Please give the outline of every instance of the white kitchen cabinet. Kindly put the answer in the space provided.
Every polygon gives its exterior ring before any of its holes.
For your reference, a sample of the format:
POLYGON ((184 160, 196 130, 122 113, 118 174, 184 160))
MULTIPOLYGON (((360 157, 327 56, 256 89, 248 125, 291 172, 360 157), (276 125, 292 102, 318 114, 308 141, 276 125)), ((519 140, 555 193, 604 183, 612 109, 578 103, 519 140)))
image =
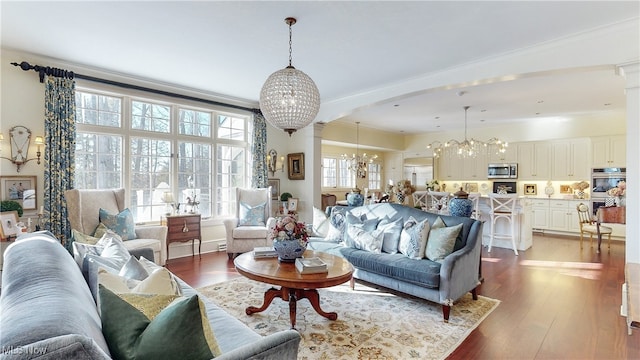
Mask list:
POLYGON ((497 153, 491 149, 490 150, 487 157, 488 163, 515 163, 518 161, 517 156, 517 145, 513 144, 509 144, 504 153, 497 153))
POLYGON ((485 153, 481 153, 474 158, 467 158, 462 160, 462 180, 475 181, 485 181, 487 178, 487 158, 485 153))
POLYGON ((532 228, 536 230, 544 230, 549 228, 549 200, 545 199, 534 199, 532 202, 532 228))
POLYGON ((609 136, 595 137, 591 138, 592 158, 592 163, 593 167, 626 167, 626 135, 618 135, 616 136, 609 136))
POLYGON ((544 142, 526 142, 517 144, 518 162, 518 176, 519 180, 546 180, 550 179, 550 173, 551 147, 550 143, 544 142))
POLYGON ((580 181, 589 179, 591 171, 591 167, 589 161, 589 157, 590 143, 589 139, 572 139, 554 142, 552 148, 553 153, 552 158, 552 169, 551 180, 565 180, 580 181))
POLYGON ((438 165, 438 173, 437 178, 444 181, 461 180, 463 176, 462 172, 463 168, 463 164, 462 160, 458 157, 457 153, 451 148, 445 148, 441 156, 437 159, 438 165))

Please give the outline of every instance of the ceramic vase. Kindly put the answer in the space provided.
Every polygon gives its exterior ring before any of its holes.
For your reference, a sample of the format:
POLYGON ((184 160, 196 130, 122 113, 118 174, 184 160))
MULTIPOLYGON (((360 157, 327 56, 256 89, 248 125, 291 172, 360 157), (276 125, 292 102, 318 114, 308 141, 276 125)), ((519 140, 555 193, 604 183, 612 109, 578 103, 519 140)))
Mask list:
POLYGON ((396 195, 396 199, 398 204, 404 204, 405 199, 405 195, 401 193, 397 193, 396 195))
POLYGON ((468 199, 468 193, 464 192, 462 189, 454 194, 454 198, 449 201, 449 209, 450 215, 454 216, 465 217, 470 217, 472 213, 473 209, 473 204, 472 200, 468 199))
POLYGON ((274 239, 273 243, 275 251, 278 255, 278 260, 281 262, 294 263, 296 258, 301 258, 306 249, 306 243, 302 244, 296 239, 274 239))
POLYGON ((353 189, 347 196, 347 204, 350 206, 362 206, 364 203, 364 198, 359 189, 357 190, 353 189))

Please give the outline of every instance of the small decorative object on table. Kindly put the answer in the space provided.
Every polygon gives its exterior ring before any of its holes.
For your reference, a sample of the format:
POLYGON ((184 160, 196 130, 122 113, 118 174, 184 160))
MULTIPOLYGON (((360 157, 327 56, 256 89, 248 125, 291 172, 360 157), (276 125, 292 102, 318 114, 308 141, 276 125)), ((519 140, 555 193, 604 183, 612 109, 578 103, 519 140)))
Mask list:
POLYGON ((328 266, 323 260, 318 257, 313 257, 311 258, 296 258, 295 263, 296 269, 302 274, 307 274, 324 273, 328 272, 328 266))
POLYGON ((575 192, 575 194, 576 198, 581 199, 585 199, 586 197, 585 189, 589 188, 589 183, 585 181, 581 181, 572 184, 571 187, 575 192))
POLYGON ((277 257, 278 255, 273 246, 269 247, 255 247, 253 252, 254 258, 266 258, 277 257))
POLYGON ((415 190, 416 192, 416 187, 412 185, 410 180, 404 179, 406 180, 401 180, 396 183, 396 185, 391 184, 391 183, 387 185, 386 192, 394 194, 396 197, 396 202, 399 204, 404 204, 406 197, 411 195, 415 190))
POLYGON ((464 191, 462 187, 459 188, 461 189, 454 194, 454 198, 450 200, 449 205, 449 209, 450 215, 454 216, 465 217, 470 217, 472 213, 473 209, 473 203, 468 197, 468 193, 464 191))
POLYGON ((554 193, 554 188, 551 181, 549 181, 548 180, 547 185, 545 188, 545 193, 548 197, 549 199, 554 193))
POLYGON ((608 197, 605 201, 605 206, 626 206, 626 181, 619 181, 616 187, 607 190, 608 197), (613 202, 613 204, 610 203, 613 202))
POLYGON ((360 189, 356 187, 356 188, 351 189, 351 191, 347 196, 347 204, 350 206, 362 206, 364 203, 364 198, 362 194, 360 189))
POLYGON ((307 228, 304 222, 297 222, 293 216, 285 216, 277 221, 275 226, 271 231, 269 235, 273 242, 274 248, 278 255, 278 260, 281 262, 295 262, 295 259, 301 257, 306 249, 309 235, 307 228))

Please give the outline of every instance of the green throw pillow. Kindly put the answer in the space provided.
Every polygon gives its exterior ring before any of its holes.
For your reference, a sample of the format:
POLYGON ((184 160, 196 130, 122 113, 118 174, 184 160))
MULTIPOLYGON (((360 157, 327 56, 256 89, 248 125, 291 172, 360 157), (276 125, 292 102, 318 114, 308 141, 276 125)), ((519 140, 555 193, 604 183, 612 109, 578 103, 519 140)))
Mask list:
POLYGON ((102 325, 102 330, 112 356, 117 359, 211 359, 222 354, 209 324, 204 305, 196 295, 186 298, 170 295, 157 295, 127 294, 117 295, 100 285, 99 291, 102 325))
POLYGON ((121 237, 123 241, 135 239, 136 238, 135 231, 135 222, 132 214, 128 208, 123 210, 117 214, 111 214, 106 210, 101 208, 99 211, 99 219, 101 223, 121 237))
POLYGON ((95 237, 90 235, 84 234, 72 228, 71 233, 72 241, 85 244, 94 245, 99 241, 102 235, 102 233, 100 237, 95 237))
POLYGON ((426 249, 426 257, 433 261, 442 262, 446 256, 452 253, 454 248, 456 239, 462 228, 463 224, 459 224, 451 227, 443 227, 431 228, 428 238, 426 249))

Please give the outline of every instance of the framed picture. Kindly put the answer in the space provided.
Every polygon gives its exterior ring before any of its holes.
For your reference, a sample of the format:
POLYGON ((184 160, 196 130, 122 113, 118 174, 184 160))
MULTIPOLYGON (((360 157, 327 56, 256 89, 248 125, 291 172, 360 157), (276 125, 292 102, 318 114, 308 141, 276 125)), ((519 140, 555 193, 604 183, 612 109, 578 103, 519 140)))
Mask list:
POLYGON ((277 200, 279 199, 280 189, 280 179, 268 179, 268 184, 271 188, 271 199, 273 200, 277 200))
POLYGON ((288 178, 291 180, 304 180, 305 176, 304 161, 304 153, 293 153, 288 155, 288 178))
POLYGON ((18 201, 24 210, 37 209, 37 204, 36 202, 37 196, 36 196, 37 176, 0 176, 0 186, 1 200, 9 200, 18 201))
POLYGON ((299 199, 297 198, 289 198, 288 201, 288 211, 297 211, 298 207, 298 203, 299 199))
POLYGON ((6 212, 0 212, 0 237, 4 240, 8 238, 17 236, 21 229, 16 226, 18 222, 18 215, 17 211, 8 211, 6 212))
POLYGON ((560 193, 563 194, 573 194, 573 188, 572 190, 571 185, 560 185, 560 193))
POLYGON ((524 184, 524 191, 525 195, 536 195, 537 193, 537 185, 535 184, 524 184))

